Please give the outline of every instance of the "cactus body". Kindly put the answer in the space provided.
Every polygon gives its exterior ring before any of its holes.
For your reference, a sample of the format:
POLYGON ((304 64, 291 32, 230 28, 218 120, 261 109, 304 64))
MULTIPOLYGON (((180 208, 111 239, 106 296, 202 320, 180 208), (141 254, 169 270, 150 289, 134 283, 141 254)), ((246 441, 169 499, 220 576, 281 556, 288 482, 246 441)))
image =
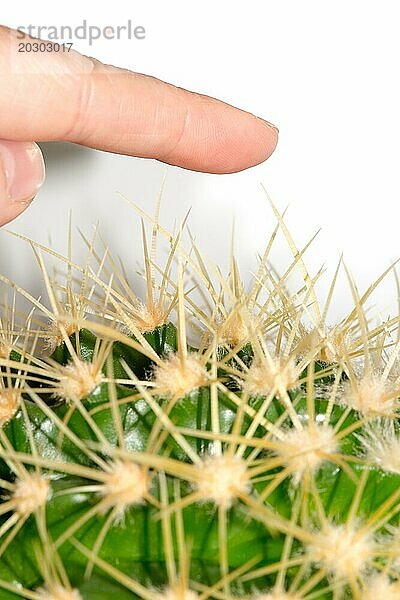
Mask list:
MULTIPOLYGON (((169 265, 158 285, 144 235, 147 294, 146 305, 133 298, 122 273, 113 288, 95 269, 79 270, 70 259, 64 261, 81 276, 80 292, 74 291, 70 273, 64 288, 49 280, 41 250, 35 251, 49 294, 51 312, 35 300, 35 309, 53 320, 50 329, 35 328, 31 313, 19 332, 15 332, 15 303, 4 307, 0 345, 0 475, 2 491, 0 531, 0 597, 5 599, 90 600, 122 599, 167 600, 279 600, 359 598, 399 598, 400 535, 398 525, 400 506, 400 438, 398 420, 398 318, 372 327, 364 306, 370 292, 360 298, 350 278, 355 307, 336 327, 327 327, 316 304, 314 285, 296 251, 289 272, 300 266, 305 285, 294 295, 287 291, 286 275, 279 279, 263 257, 251 290, 245 293, 233 258, 228 276, 219 280, 219 290, 213 285, 197 248, 195 260, 182 249, 180 238, 168 237, 172 253, 179 253, 177 278, 173 282, 169 265), (214 303, 202 309, 184 289, 184 260, 186 269, 198 275, 214 303), (189 317, 197 319, 198 346, 187 344, 189 317), (40 338, 48 337, 48 353, 38 352, 40 338)), ((281 216, 277 220, 288 237, 281 216)), ((152 233, 162 231, 156 222, 152 233)))

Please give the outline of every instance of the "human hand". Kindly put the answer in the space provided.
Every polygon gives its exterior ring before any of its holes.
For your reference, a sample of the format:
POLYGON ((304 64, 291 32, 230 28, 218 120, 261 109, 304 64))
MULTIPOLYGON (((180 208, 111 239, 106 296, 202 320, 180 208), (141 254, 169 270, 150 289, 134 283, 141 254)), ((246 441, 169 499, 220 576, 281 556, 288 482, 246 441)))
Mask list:
POLYGON ((39 147, 30 140, 43 141, 62 140, 106 151, 140 157, 154 158, 166 163, 198 171, 217 173, 227 173, 239 171, 263 162, 272 154, 277 143, 278 130, 268 122, 216 99, 167 84, 153 77, 106 65, 74 51, 58 53, 54 52, 18 53, 18 32, 0 25, 0 226, 14 219, 28 206, 43 183, 45 176, 44 161, 39 147))

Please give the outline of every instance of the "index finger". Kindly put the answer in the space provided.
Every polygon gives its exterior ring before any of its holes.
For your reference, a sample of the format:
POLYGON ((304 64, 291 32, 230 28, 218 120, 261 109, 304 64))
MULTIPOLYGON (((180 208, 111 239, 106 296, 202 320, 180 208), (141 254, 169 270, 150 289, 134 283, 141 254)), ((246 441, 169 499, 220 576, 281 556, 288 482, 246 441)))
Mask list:
POLYGON ((18 31, 0 26, 0 66, 1 80, 0 103, 0 138, 11 140, 38 141, 63 140, 107 151, 141 157, 155 158, 167 163, 195 170, 218 173, 235 172, 255 165, 267 159, 276 147, 278 136, 277 129, 264 120, 216 99, 165 83, 153 77, 108 65, 74 51, 17 54, 18 31))

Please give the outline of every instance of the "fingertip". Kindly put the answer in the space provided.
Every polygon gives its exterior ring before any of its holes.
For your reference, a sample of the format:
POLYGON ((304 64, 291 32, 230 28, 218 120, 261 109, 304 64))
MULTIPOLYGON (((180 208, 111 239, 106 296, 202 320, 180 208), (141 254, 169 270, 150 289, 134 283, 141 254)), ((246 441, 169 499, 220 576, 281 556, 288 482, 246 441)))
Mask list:
POLYGON ((0 140, 0 226, 5 224, 11 221, 18 216, 27 208, 34 198, 45 180, 45 165, 42 153, 38 145, 33 142, 18 142, 6 140, 0 140))
POLYGON ((262 118, 241 111, 241 115, 237 117, 237 121, 233 126, 231 121, 228 129, 225 133, 225 137, 221 138, 220 164, 216 166, 218 173, 232 173, 241 171, 258 165, 268 160, 275 150, 278 142, 279 134, 278 128, 262 118))
POLYGON ((254 163, 252 166, 258 165, 268 159, 274 152, 277 146, 279 138, 279 129, 273 124, 259 117, 255 117, 255 125, 254 138, 256 141, 256 150, 253 156, 254 163))
POLYGON ((187 106, 188 113, 185 120, 186 127, 180 132, 179 143, 175 143, 169 152, 159 157, 162 161, 184 167, 192 170, 218 174, 234 173, 257 165, 268 159, 274 151, 278 142, 279 130, 275 125, 255 115, 215 99, 205 96, 192 100, 196 97, 191 93, 187 106))

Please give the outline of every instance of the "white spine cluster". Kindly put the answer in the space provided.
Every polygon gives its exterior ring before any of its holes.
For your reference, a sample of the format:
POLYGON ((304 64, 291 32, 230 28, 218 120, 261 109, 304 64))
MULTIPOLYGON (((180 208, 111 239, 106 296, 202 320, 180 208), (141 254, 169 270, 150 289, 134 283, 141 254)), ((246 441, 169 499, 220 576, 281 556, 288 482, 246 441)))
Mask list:
POLYGON ((290 359, 286 360, 279 358, 273 358, 271 364, 265 359, 261 362, 252 364, 245 376, 244 389, 251 395, 268 395, 273 389, 280 393, 285 392, 291 389, 297 385, 298 377, 298 372, 294 361, 290 359))
POLYGON ((12 498, 15 504, 15 511, 22 517, 27 517, 41 507, 45 505, 50 493, 50 485, 49 480, 39 473, 35 473, 31 475, 27 475, 23 478, 16 480, 15 487, 12 496, 12 498))
POLYGON ((337 325, 327 326, 320 330, 316 328, 306 332, 302 337, 299 346, 299 348, 304 356, 311 352, 313 352, 316 360, 319 360, 329 364, 334 363, 341 364, 346 362, 351 350, 352 337, 349 331, 340 324, 337 325), (316 355, 315 348, 319 348, 316 355))
POLYGON ((380 574, 381 575, 376 575, 369 579, 366 584, 365 596, 365 600, 399 600, 400 596, 400 581, 391 581, 387 576, 380 574))
POLYGON ((78 590, 74 589, 67 589, 60 585, 56 585, 51 587, 51 589, 43 588, 38 589, 37 592, 39 595, 40 600, 82 600, 82 597, 78 590))
MULTIPOLYGON (((157 327, 162 326, 165 322, 165 313, 160 304, 154 303, 150 306, 147 305, 139 301, 135 307, 133 320, 140 331, 143 333, 150 331, 154 331, 157 327)), ((129 323, 127 323, 127 324, 129 328, 129 323)))
POLYGON ((105 510, 115 507, 120 518, 129 506, 137 504, 143 503, 149 488, 149 476, 145 469, 132 462, 120 460, 115 460, 113 463, 109 463, 104 482, 101 487, 100 492, 105 500, 105 510))
POLYGON ((56 348, 64 342, 64 339, 63 330, 68 338, 76 331, 77 327, 76 325, 68 321, 62 322, 63 331, 62 331, 59 323, 55 320, 50 320, 46 329, 48 335, 44 339, 45 348, 49 353, 53 353, 56 348))
POLYGON ((393 420, 385 419, 367 428, 365 435, 356 435, 363 445, 366 452, 367 458, 370 462, 383 470, 397 474, 400 474, 400 436, 396 429, 393 420))
POLYGON ((92 392, 103 381, 103 376, 100 369, 91 362, 75 359, 62 368, 59 383, 59 389, 57 389, 57 395, 69 402, 76 402, 84 398, 92 392))
POLYGON ((21 394, 19 390, 11 388, 7 389, 0 389, 0 427, 7 423, 15 414, 18 408, 21 394))
POLYGON ((295 480, 298 481, 307 469, 311 472, 315 472, 325 460, 329 459, 329 455, 335 453, 338 449, 338 445, 333 428, 327 426, 315 425, 298 429, 293 428, 283 434, 279 441, 279 447, 274 451, 278 456, 282 458, 283 463, 292 470, 295 480))
POLYGON ((265 594, 263 594, 255 596, 253 600, 301 600, 300 596, 296 594, 288 593, 284 591, 280 591, 279 590, 275 591, 272 591, 265 594))
POLYGON ((308 550, 310 557, 312 561, 321 565, 330 573, 334 573, 340 577, 357 577, 366 570, 368 564, 374 555, 374 542, 369 535, 360 533, 355 529, 349 526, 343 525, 328 525, 321 531, 315 534, 313 542, 309 545, 308 550))
MULTIPOLYGON (((240 309, 236 308, 230 313, 229 313, 225 320, 218 324, 218 334, 221 341, 234 346, 239 345, 244 345, 250 338, 250 334, 249 327, 242 315, 240 309)), ((249 317, 249 323, 250 327, 255 327, 255 322, 254 318, 249 317)))
POLYGON ((154 382, 156 391, 162 395, 181 397, 185 395, 207 383, 207 374, 203 365, 198 355, 190 354, 182 359, 178 354, 172 354, 154 368, 154 382))
POLYGON ((191 590, 178 588, 179 589, 175 589, 169 588, 162 592, 156 594, 154 600, 198 600, 199 597, 197 593, 191 590))
POLYGON ((235 456, 223 455, 217 455, 206 458, 197 473, 197 486, 200 497, 204 501, 213 501, 216 505, 229 508, 239 495, 248 494, 251 488, 250 478, 245 461, 235 456))
POLYGON ((357 411, 363 416, 371 417, 372 416, 393 416, 399 405, 396 395, 389 382, 379 375, 367 374, 360 378, 355 382, 346 382, 344 389, 344 403, 349 407, 357 411))

